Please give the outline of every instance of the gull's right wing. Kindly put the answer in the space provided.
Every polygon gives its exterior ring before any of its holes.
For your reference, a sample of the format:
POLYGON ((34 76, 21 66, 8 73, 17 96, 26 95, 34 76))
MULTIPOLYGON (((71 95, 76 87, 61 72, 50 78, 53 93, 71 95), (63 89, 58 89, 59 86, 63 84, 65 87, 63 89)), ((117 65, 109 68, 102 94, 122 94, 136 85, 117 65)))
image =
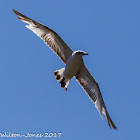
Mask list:
POLYGON ((111 125, 116 131, 117 129, 117 128, 111 119, 105 105, 101 94, 100 89, 97 82, 96 81, 92 76, 84 65, 85 64, 83 64, 80 69, 78 73, 77 73, 75 77, 78 82, 82 87, 88 95, 90 98, 95 104, 95 106, 99 112, 101 116, 101 118, 103 113, 106 117, 109 127, 111 128, 111 125))
POLYGON ((20 16, 17 18, 24 22, 29 24, 30 25, 26 25, 26 27, 33 31, 36 35, 40 37, 58 56, 64 63, 65 65, 66 63, 66 62, 69 57, 72 53, 73 52, 68 46, 60 37, 57 33, 48 27, 43 25, 44 24, 41 24, 25 16, 17 11, 13 9, 14 13, 18 16, 20 16))

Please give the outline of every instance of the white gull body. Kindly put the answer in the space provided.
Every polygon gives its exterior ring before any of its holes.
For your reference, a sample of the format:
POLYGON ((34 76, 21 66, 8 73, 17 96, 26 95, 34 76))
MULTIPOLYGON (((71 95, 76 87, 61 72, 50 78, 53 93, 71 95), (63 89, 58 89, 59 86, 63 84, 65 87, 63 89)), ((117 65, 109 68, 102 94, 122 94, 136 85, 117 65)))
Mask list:
POLYGON ((32 31, 44 41, 57 55, 63 62, 65 64, 66 64, 65 68, 63 68, 54 72, 56 79, 57 80, 61 83, 61 87, 65 88, 67 91, 70 80, 73 76, 75 77, 77 81, 80 85, 85 91, 89 97, 95 104, 95 106, 99 112, 102 118, 102 114, 104 114, 107 120, 108 124, 110 128, 113 127, 116 131, 117 129, 117 128, 111 119, 107 110, 105 104, 103 100, 99 86, 95 79, 94 79, 85 66, 83 60, 82 56, 86 55, 88 54, 82 51, 78 51, 74 52, 61 38, 57 33, 48 27, 33 20, 25 16, 17 11, 13 9, 14 12, 17 16, 18 14, 18 19, 28 24, 28 25, 25 26, 32 31))
MULTIPOLYGON (((76 75, 80 69, 81 66, 84 65, 82 56, 87 55, 89 54, 82 51, 76 51, 74 52, 73 52, 71 56, 67 59, 65 69, 62 69, 65 71, 63 72, 61 77, 64 77, 66 82, 65 89, 67 90, 71 79, 74 75, 75 77, 76 75)), ((61 87, 63 87, 62 85, 61 87)))

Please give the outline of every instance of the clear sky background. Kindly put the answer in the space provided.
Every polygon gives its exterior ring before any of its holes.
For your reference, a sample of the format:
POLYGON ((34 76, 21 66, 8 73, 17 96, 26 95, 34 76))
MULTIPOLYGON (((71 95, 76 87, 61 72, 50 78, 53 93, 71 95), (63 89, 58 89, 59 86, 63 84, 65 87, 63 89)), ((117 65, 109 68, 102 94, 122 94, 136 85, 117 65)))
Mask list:
MULTIPOLYGON (((100 140, 125 140, 140 139, 140 52, 140 0, 81 0, 30 0, 1 0, 0 9, 1 32, 0 35, 0 133, 9 132, 24 134, 31 133, 39 133, 43 134, 46 132, 62 132, 61 138, 47 138, 51 140, 100 140), (43 41, 32 32, 26 28, 24 23, 16 19, 16 16, 11 9, 13 8, 35 20, 44 24, 56 31, 69 46, 74 50, 83 50, 90 54, 84 57, 85 64, 99 84, 105 104, 112 119, 118 128, 119 132, 109 128, 105 118, 102 120, 94 105, 74 78, 71 82, 67 92, 61 88, 59 83, 55 80, 54 71, 65 66, 51 50, 47 47, 43 41)), ((18 139, 26 139, 24 138, 15 138, 18 139)), ((31 140, 35 138, 27 138, 31 140)))

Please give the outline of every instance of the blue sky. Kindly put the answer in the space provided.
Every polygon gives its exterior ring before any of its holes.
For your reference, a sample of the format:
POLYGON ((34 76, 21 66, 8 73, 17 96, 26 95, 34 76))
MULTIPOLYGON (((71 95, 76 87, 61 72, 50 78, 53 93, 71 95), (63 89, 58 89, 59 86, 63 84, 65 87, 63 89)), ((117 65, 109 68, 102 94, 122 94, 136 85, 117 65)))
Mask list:
MULTIPOLYGON (((48 139, 69 140, 83 140, 87 139, 89 140, 96 139, 100 140, 105 139, 111 140, 140 139, 140 108, 140 92, 140 35, 140 20, 139 16, 140 10, 140 1, 136 0, 119 0, 115 1, 109 0, 85 0, 72 0, 68 1, 62 0, 21 1, 17 0, 2 0, 0 7, 1 26, 0 43, 0 78, 0 133, 8 132, 24 134, 31 133, 38 133, 45 134, 45 132, 62 132, 61 138, 50 138, 48 139), (25 24, 18 20, 12 10, 13 8, 33 19, 46 25, 56 31, 69 46, 74 50, 83 50, 90 54, 84 57, 85 64, 91 73, 98 82, 107 108, 110 116, 120 131, 115 131, 109 128, 105 118, 102 120, 94 105, 80 86, 73 78, 67 92, 61 88, 59 84, 55 79, 53 72, 65 66, 50 49, 32 32, 25 27, 25 24)), ((35 139, 33 138, 15 138, 18 139, 35 139)))

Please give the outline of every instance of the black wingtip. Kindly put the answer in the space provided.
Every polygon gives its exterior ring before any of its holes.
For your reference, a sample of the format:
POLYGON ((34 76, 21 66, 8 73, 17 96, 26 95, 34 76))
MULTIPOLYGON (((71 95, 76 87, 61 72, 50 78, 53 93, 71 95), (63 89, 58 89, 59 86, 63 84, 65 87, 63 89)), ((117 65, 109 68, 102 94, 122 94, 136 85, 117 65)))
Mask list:
POLYGON ((17 11, 16 10, 12 8, 12 11, 16 14, 17 11))
MULTIPOLYGON (((16 10, 12 8, 12 9, 15 14, 19 16, 22 15, 22 14, 17 11, 16 10)), ((24 15, 23 14, 23 16, 24 16, 24 15)))
POLYGON ((109 127, 115 129, 113 130, 118 130, 118 129, 113 122, 110 117, 107 111, 106 112, 106 117, 109 127))

